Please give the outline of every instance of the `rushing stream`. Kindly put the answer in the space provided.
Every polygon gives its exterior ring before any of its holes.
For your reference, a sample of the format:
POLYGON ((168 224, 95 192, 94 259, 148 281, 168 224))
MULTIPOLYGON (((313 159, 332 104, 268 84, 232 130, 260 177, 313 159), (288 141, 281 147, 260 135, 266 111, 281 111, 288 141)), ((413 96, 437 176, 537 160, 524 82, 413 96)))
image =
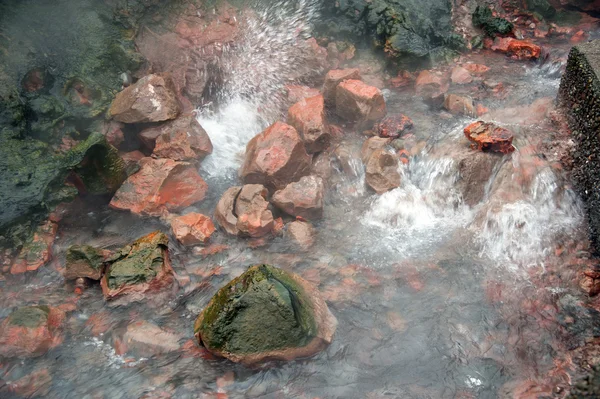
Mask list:
MULTIPOLYGON (((142 397, 209 398, 457 398, 553 397, 570 383, 569 367, 571 343, 583 339, 596 326, 579 313, 582 322, 573 321, 578 295, 568 272, 557 272, 578 250, 584 257, 586 237, 582 207, 563 170, 551 156, 541 156, 545 143, 560 135, 560 126, 549 121, 558 86, 568 44, 563 43, 545 64, 514 61, 501 54, 466 54, 463 61, 483 63, 491 67, 488 78, 509 88, 510 96, 487 96, 481 102, 493 111, 482 117, 515 130, 515 153, 499 156, 489 179, 479 182, 484 196, 470 205, 465 199, 461 162, 472 154, 462 129, 474 120, 431 109, 410 90, 384 88, 388 112, 409 115, 415 124, 412 136, 405 138, 410 162, 400 165, 402 186, 379 196, 365 186, 365 171, 359 155, 365 135, 342 124, 342 142, 328 154, 329 171, 323 219, 316 223, 316 245, 303 252, 280 236, 263 242, 233 238, 218 231, 211 242, 228 248, 212 255, 171 242, 170 252, 181 288, 164 302, 152 299, 121 308, 105 304, 99 286, 91 285, 78 297, 61 275, 66 249, 76 243, 114 249, 158 228, 168 233, 168 225, 156 218, 143 218, 109 209, 104 199, 77 202, 61 223, 52 265, 0 285, 0 318, 6 317, 14 306, 35 302, 75 306, 69 317, 63 344, 42 357, 0 362, 0 382, 10 383, 38 368, 48 369, 53 381, 46 398, 137 398, 142 397), (316 356, 263 369, 253 369, 215 358, 194 346, 192 322, 216 290, 252 263, 269 263, 295 272, 317 285, 339 323, 332 345, 316 356), (176 336, 180 349, 156 356, 120 351, 120 340, 129 322, 150 321, 176 336)), ((224 51, 224 84, 213 102, 197 109, 197 118, 210 136, 215 151, 199 167, 210 188, 206 200, 192 209, 211 216, 224 190, 238 183, 237 173, 248 141, 284 114, 288 105, 280 90, 305 69, 302 46, 295 46, 298 37, 308 37, 316 10, 310 5, 279 13, 277 6, 248 17, 241 46, 224 51)), ((356 66, 382 62, 367 49, 357 49, 356 66)))

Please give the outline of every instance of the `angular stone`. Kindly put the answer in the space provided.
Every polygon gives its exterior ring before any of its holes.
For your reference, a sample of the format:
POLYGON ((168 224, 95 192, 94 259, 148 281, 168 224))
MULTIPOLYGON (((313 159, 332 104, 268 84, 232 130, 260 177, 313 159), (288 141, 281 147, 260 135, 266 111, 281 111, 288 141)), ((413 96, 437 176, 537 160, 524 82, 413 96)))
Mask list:
POLYGON ((508 130, 491 123, 487 123, 482 121, 478 121, 471 124, 464 129, 465 137, 474 143, 475 147, 482 151, 500 152, 501 153, 507 154, 515 150, 512 144, 513 138, 513 134, 508 130))
POLYGON ((501 161, 502 157, 490 153, 474 152, 471 150, 467 150, 468 152, 459 162, 458 167, 460 176, 460 180, 457 184, 459 190, 462 194, 463 202, 469 206, 475 206, 483 200, 485 195, 486 187, 492 176, 496 165, 501 161))
POLYGON ((398 168, 398 159, 384 149, 378 149, 373 152, 366 165, 366 174, 365 178, 366 182, 376 193, 381 194, 400 186, 401 178, 398 168))
POLYGON ((473 79, 470 72, 466 69, 462 67, 458 66, 454 68, 453 69, 451 73, 451 79, 452 83, 459 84, 466 84, 470 83, 474 80, 473 79))
POLYGON ((359 80, 345 80, 337 86, 336 93, 336 114, 346 120, 366 125, 372 124, 385 116, 387 111, 384 98, 380 90, 375 87, 367 85, 359 80))
POLYGON ((235 208, 236 200, 240 192, 242 187, 237 186, 235 187, 231 187, 227 189, 217 204, 214 215, 215 221, 228 233, 232 235, 239 235, 239 230, 237 227, 237 217, 235 213, 235 208))
POLYGON ((344 69, 340 70, 331 70, 326 74, 324 83, 322 91, 323 93, 325 103, 329 106, 334 106, 336 99, 336 93, 337 87, 342 81, 351 79, 354 80, 361 80, 360 72, 359 69, 344 69))
POLYGON ((329 147, 331 140, 331 135, 325 119, 325 109, 323 95, 319 95, 301 100, 292 106, 288 112, 288 124, 294 127, 301 135, 305 144, 308 153, 314 153, 323 151, 329 147))
POLYGON ((279 360, 288 361, 301 357, 309 357, 324 349, 332 340, 337 323, 320 294, 313 286, 299 276, 268 265, 256 265, 218 291, 195 321, 194 332, 200 344, 214 354, 247 365, 255 365, 268 361, 279 360))
POLYGON ((108 251, 95 248, 88 245, 72 245, 67 251, 66 256, 65 279, 70 280, 74 280, 78 278, 88 278, 94 280, 100 280, 103 270, 104 263, 111 253, 108 251))
POLYGON ((374 136, 364 141, 363 145, 361 149, 361 159, 364 164, 367 165, 369 159, 373 153, 375 151, 379 149, 384 149, 391 141, 391 139, 383 137, 374 136))
POLYGON ((249 184, 243 186, 237 197, 235 204, 235 212, 237 216, 237 228, 240 235, 255 238, 262 237, 272 232, 274 225, 274 219, 272 213, 268 208, 269 204, 267 200, 268 192, 265 186, 258 184, 249 184))
POLYGON ((208 188, 205 182, 198 173, 196 167, 192 164, 165 159, 144 158, 140 162, 140 171, 130 176, 112 198, 110 205, 113 209, 128 210, 139 215, 159 216, 165 211, 176 212, 203 200, 208 188))
POLYGON ((312 159, 307 153, 303 142, 297 132, 293 127, 281 122, 276 122, 267 129, 253 138, 247 145, 245 160, 240 171, 240 177, 247 184, 262 184, 271 189, 279 189, 291 182, 296 181, 309 173, 312 159))
POLYGON ((58 345, 62 342, 62 324, 64 323, 66 316, 62 310, 47 306, 25 306, 17 309, 10 314, 0 325, 0 356, 9 358, 14 357, 37 357, 43 355, 50 349, 58 345))
POLYGON ((156 325, 146 321, 137 321, 128 325, 125 333, 123 336, 123 341, 128 351, 134 351, 138 356, 149 357, 161 355, 179 350, 180 349, 179 340, 182 338, 176 334, 168 332, 156 325))
POLYGON ((49 220, 37 227, 32 238, 27 242, 23 246, 19 252, 12 265, 10 271, 11 274, 19 274, 31 271, 35 271, 49 262, 52 255, 52 248, 58 227, 56 223, 49 220))
POLYGON ((164 124, 160 126, 147 129, 140 133, 140 137, 144 143, 149 149, 153 149, 153 157, 158 158, 168 158, 177 161, 189 161, 191 162, 200 161, 208 155, 212 153, 213 147, 210 139, 208 135, 193 115, 179 116, 176 120, 164 124))
POLYGON ((314 243, 315 239, 315 230, 311 224, 307 222, 297 220, 290 223, 286 226, 286 237, 294 243, 301 248, 306 250, 311 247, 314 243))
POLYGON ((274 193, 272 197, 272 201, 275 206, 292 216, 299 216, 306 219, 312 220, 322 218, 323 214, 323 206, 324 186, 322 178, 315 176, 305 176, 297 182, 291 183, 283 189, 274 193))
POLYGON ((471 73, 477 75, 482 75, 491 69, 485 65, 481 64, 475 64, 467 63, 469 64, 464 64, 463 67, 471 73))
POLYGON ((127 123, 158 122, 174 119, 178 114, 180 109, 175 92, 176 90, 169 74, 164 75, 149 75, 144 77, 134 84, 126 88, 117 94, 111 105, 109 112, 110 116, 117 121, 127 123))
POLYGON ((437 75, 427 70, 425 70, 420 72, 415 82, 415 90, 416 94, 422 97, 430 98, 446 92, 448 88, 447 85, 442 76, 437 75))
POLYGON ((455 94, 446 94, 444 102, 444 108, 454 115, 462 115, 474 117, 476 116, 476 112, 474 104, 472 98, 464 96, 460 96, 455 94))
POLYGON ((178 241, 184 245, 190 245, 203 244, 207 242, 215 231, 215 227, 211 219, 204 215, 197 213, 190 213, 185 215, 174 218, 171 222, 171 226, 174 234, 178 241))
POLYGON ((293 85, 286 85, 285 89, 287 93, 287 96, 289 103, 294 104, 304 99, 316 96, 321 94, 319 90, 314 88, 311 88, 307 86, 293 85))
POLYGON ((386 138, 397 138, 401 136, 408 131, 413 128, 413 121, 405 115, 395 115, 391 116, 388 116, 374 126, 374 130, 378 136, 386 138))
POLYGON ((174 281, 173 270, 170 263, 168 251, 168 237, 162 233, 157 231, 147 235, 124 247, 108 259, 106 271, 101 280, 101 288, 106 300, 112 300, 125 295, 129 301, 142 301, 147 293, 155 292, 163 289, 172 286, 174 281))

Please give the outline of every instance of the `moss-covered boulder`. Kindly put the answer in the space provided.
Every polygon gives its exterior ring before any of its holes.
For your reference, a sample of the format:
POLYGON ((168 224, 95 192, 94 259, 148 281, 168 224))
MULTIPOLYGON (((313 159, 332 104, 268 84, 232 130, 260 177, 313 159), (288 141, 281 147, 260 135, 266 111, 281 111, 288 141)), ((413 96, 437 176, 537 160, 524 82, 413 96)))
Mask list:
POLYGON ((0 356, 5 357, 32 357, 41 356, 49 350, 62 342, 61 327, 65 319, 65 313, 59 309, 47 306, 25 306, 17 309, 10 314, 0 325, 0 356))
POLYGON ((491 9, 486 6, 477 6, 472 16, 472 21, 474 26, 482 29, 488 36, 493 37, 497 35, 506 35, 512 32, 514 25, 504 18, 494 17, 491 9))
POLYGON ((200 344, 204 345, 211 353, 248 365, 257 364, 272 360, 281 360, 288 361, 296 358, 312 356, 323 349, 331 342, 337 325, 337 321, 316 289, 301 277, 269 265, 256 265, 251 267, 243 274, 233 280, 217 292, 195 322, 194 332, 200 344))
POLYGON ((155 231, 126 246, 107 259, 106 271, 101 280, 101 287, 106 300, 111 300, 126 295, 128 301, 142 301, 146 293, 157 291, 172 285, 174 281, 174 274, 170 264, 168 253, 168 237, 160 231, 155 231))
POLYGON ((110 255, 109 251, 103 250, 87 245, 74 245, 68 248, 66 255, 65 276, 66 280, 73 280, 79 278, 88 278, 94 280, 100 280, 103 270, 105 260, 110 255))

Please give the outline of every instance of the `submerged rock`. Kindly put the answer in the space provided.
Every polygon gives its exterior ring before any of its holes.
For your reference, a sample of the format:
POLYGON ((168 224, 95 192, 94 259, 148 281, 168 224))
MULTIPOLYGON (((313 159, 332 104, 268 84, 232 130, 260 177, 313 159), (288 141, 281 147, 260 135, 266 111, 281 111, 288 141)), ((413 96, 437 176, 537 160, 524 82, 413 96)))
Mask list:
POLYGON ((405 115, 395 115, 386 117, 380 122, 374 126, 374 130, 377 135, 384 138, 397 138, 401 136, 408 131, 413 128, 413 121, 405 115))
POLYGON ((384 149, 377 149, 370 156, 366 164, 366 173, 365 178, 366 182, 376 193, 381 194, 400 186, 401 178, 398 168, 399 167, 398 158, 384 149))
POLYGON ((190 213, 185 215, 174 218, 171 222, 171 226, 174 234, 178 241, 184 245, 190 245, 203 244, 207 242, 215 231, 215 227, 211 219, 204 215, 197 213, 190 213))
POLYGON ((345 80, 338 85, 336 91, 336 114, 347 121, 355 122, 366 125, 371 125, 385 116, 387 111, 384 98, 380 90, 375 87, 367 85, 359 80, 345 80))
POLYGON ((112 300, 125 295, 129 301, 142 301, 146 293, 157 291, 172 286, 174 279, 168 252, 168 237, 162 233, 157 231, 140 238, 131 244, 126 246, 118 251, 107 260, 106 271, 101 280, 102 291, 106 300, 112 300))
POLYGON ((65 279, 70 280, 74 280, 80 278, 88 278, 94 280, 100 280, 103 271, 104 263, 110 255, 110 251, 98 249, 88 245, 72 245, 67 251, 66 256, 65 279))
POLYGON ((461 96, 454 94, 446 94, 444 102, 444 108, 454 115, 462 115, 474 117, 476 116, 476 110, 472 98, 465 96, 461 96))
POLYGON ((310 223, 303 221, 296 220, 290 223, 286 226, 286 230, 285 235, 288 239, 299 247, 305 250, 309 248, 314 244, 316 231, 310 223))
POLYGON ((291 107, 288 112, 288 123, 296 129, 302 137, 306 147, 306 149, 309 154, 323 151, 329 147, 331 139, 331 135, 325 117, 324 97, 320 94, 313 97, 302 99, 291 107))
POLYGON ((169 74, 163 75, 149 75, 144 77, 137 82, 118 93, 110 107, 109 114, 117 121, 127 123, 156 122, 160 122, 173 119, 179 114, 180 108, 176 94, 176 90, 169 74))
POLYGON ((249 365, 253 365, 275 360, 289 361, 295 359, 314 355, 331 343, 337 325, 337 321, 315 288, 299 276, 268 265, 257 265, 252 267, 217 292, 195 322, 194 332, 200 344, 213 353, 233 361, 249 365))
POLYGON ((297 182, 291 183, 283 189, 278 191, 273 194, 272 201, 275 206, 292 216, 299 216, 306 219, 312 220, 322 218, 323 214, 323 208, 324 184, 322 178, 315 176, 305 176, 297 182))
POLYGON ((296 181, 310 172, 312 158, 307 153, 303 142, 297 131, 293 127, 282 122, 276 122, 252 139, 247 146, 245 160, 240 170, 240 177, 247 184, 262 184, 271 189, 277 189, 285 187, 288 183, 296 181))
POLYGON ((314 88, 311 88, 307 86, 293 85, 286 85, 285 89, 287 93, 287 98, 290 104, 294 104, 304 99, 316 96, 321 94, 319 90, 314 88))
POLYGON ((179 343, 181 337, 176 334, 166 331, 155 324, 145 321, 136 321, 128 325, 122 341, 128 351, 132 351, 140 356, 149 357, 156 356, 178 350, 180 348, 179 343))
POLYGON ((369 159, 373 153, 375 151, 379 149, 384 149, 391 142, 391 138, 381 137, 376 136, 365 140, 362 146, 361 151, 361 159, 365 165, 367 164, 369 159))
POLYGON ((487 123, 482 121, 478 121, 471 124, 464 129, 464 134, 479 150, 484 151, 498 152, 506 154, 510 153, 515 150, 512 144, 513 138, 513 134, 508 130, 491 123, 487 123))
POLYGON ((64 311, 48 306, 25 306, 17 309, 10 314, 0 325, 0 356, 7 357, 37 357, 43 355, 50 349, 58 345, 62 342, 62 326, 66 317, 64 311))

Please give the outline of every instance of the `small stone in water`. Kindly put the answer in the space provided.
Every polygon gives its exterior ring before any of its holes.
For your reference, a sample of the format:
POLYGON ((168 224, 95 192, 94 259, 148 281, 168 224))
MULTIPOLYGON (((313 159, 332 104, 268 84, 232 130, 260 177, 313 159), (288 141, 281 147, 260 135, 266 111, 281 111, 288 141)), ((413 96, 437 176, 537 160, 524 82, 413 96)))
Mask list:
POLYGON ((487 123, 482 121, 478 121, 471 124, 464 129, 464 133, 467 138, 474 143, 479 150, 484 151, 498 152, 506 154, 510 153, 515 150, 512 144, 513 138, 513 134, 508 130, 491 123, 487 123))

